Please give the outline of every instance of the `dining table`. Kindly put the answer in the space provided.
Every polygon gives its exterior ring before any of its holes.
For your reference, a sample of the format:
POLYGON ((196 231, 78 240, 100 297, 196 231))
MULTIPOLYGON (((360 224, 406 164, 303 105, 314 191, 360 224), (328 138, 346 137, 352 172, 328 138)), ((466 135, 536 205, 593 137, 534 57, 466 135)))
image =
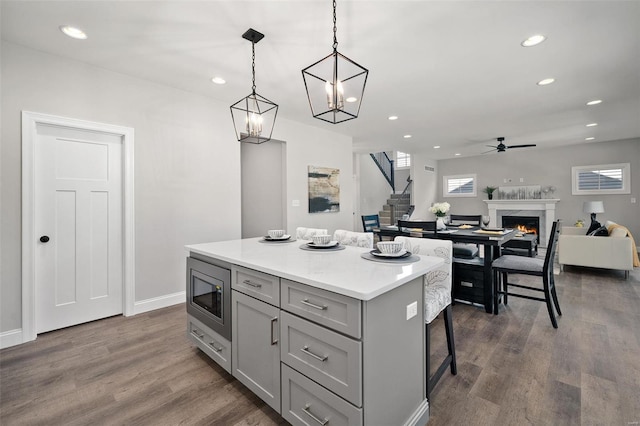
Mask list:
MULTIPOLYGON (((434 231, 423 231, 422 229, 404 228, 400 229, 396 226, 392 225, 375 228, 372 231, 379 237, 411 236, 424 238, 432 238, 450 240, 454 243, 479 244, 483 246, 483 261, 482 265, 483 287, 483 303, 486 313, 493 313, 493 285, 492 262, 501 255, 501 249, 504 244, 517 236, 517 230, 506 228, 487 228, 478 226, 460 225, 448 225, 446 229, 434 231)), ((454 263, 457 261, 454 256, 454 263)))

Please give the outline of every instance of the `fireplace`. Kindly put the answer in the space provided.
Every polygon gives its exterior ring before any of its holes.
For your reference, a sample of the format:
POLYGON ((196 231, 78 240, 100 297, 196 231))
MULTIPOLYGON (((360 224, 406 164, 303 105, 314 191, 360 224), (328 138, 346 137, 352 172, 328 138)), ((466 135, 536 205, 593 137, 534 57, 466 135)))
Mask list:
POLYGON ((530 216, 537 215, 540 221, 539 226, 539 242, 541 247, 545 247, 551 236, 550 232, 555 218, 556 203, 560 201, 559 199, 536 199, 532 200, 484 200, 487 204, 490 219, 490 223, 494 226, 502 226, 502 217, 505 215, 515 216, 513 215, 530 216))
POLYGON ((540 218, 537 216, 524 216, 506 215, 502 215, 502 226, 505 228, 512 228, 524 233, 529 234, 534 234, 537 236, 538 244, 540 241, 539 231, 540 229, 540 218))

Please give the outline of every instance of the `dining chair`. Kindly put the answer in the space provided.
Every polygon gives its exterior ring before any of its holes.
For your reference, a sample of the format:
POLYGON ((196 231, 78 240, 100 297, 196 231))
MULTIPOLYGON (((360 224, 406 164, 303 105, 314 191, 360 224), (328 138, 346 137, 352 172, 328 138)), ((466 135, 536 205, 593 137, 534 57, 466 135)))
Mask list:
POLYGON ((303 227, 296 227, 296 239, 311 240, 313 235, 324 235, 328 234, 328 230, 326 229, 309 228, 303 227))
POLYGON ((553 223, 545 257, 544 259, 535 258, 513 255, 503 255, 492 262, 494 294, 493 296, 494 314, 498 314, 499 295, 503 295, 505 306, 508 302, 508 296, 518 297, 533 300, 545 302, 553 327, 558 328, 554 310, 554 304, 558 315, 562 315, 555 287, 553 268, 558 238, 560 232, 559 219, 553 223), (521 274, 542 277, 542 288, 508 282, 509 274, 521 274), (543 293, 544 297, 537 297, 526 294, 509 292, 509 286, 543 293))
POLYGON ((374 232, 356 232, 345 230, 336 230, 333 235, 333 239, 339 242, 340 244, 345 245, 367 248, 372 249, 374 240, 374 232))
POLYGON ((363 215, 361 216, 363 227, 364 232, 372 232, 374 228, 379 228, 380 226, 380 222, 378 213, 373 215, 363 215))
POLYGON ((437 228, 436 221, 411 221, 399 220, 397 225, 399 231, 407 230, 411 236, 418 237, 422 237, 425 235, 420 231, 427 231, 435 235, 437 232, 437 228), (418 230, 418 232, 411 232, 411 230, 418 230))
MULTIPOLYGON (((453 254, 454 258, 473 259, 479 255, 479 244, 461 243, 454 243, 453 248, 453 254)), ((459 225, 468 224, 466 225, 480 226, 482 222, 482 215, 465 215, 451 214, 449 224, 452 225, 459 225)))
POLYGON ((417 238, 398 236, 394 241, 403 242, 406 250, 414 254, 441 257, 446 262, 438 268, 427 273, 424 277, 424 316, 426 331, 426 348, 427 358, 425 375, 429 376, 430 370, 430 326, 438 315, 443 312, 447 342, 448 354, 433 375, 427 379, 427 400, 431 392, 445 371, 449 367, 453 375, 457 375, 457 370, 453 327, 451 290, 452 286, 452 242, 448 240, 417 238))

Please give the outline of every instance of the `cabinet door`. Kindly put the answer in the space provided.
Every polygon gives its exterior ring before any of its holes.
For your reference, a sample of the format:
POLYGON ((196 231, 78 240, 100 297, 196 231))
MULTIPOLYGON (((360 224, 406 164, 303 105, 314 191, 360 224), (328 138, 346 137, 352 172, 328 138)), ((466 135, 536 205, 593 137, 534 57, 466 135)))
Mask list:
POLYGON ((275 307, 234 290, 232 294, 232 371, 234 376, 280 414, 280 361, 279 334, 279 309, 275 307))

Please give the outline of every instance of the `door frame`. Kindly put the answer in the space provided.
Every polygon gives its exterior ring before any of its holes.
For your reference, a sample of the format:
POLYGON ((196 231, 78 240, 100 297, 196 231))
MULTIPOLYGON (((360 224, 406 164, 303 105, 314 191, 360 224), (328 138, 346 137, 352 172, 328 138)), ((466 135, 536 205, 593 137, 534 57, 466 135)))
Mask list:
POLYGON ((122 137, 122 164, 123 238, 123 312, 126 317, 134 314, 135 289, 135 276, 134 183, 134 128, 125 127, 27 111, 22 111, 22 259, 22 343, 36 339, 35 276, 35 250, 36 244, 35 221, 35 172, 34 167, 36 150, 37 124, 45 124, 113 134, 122 137))

